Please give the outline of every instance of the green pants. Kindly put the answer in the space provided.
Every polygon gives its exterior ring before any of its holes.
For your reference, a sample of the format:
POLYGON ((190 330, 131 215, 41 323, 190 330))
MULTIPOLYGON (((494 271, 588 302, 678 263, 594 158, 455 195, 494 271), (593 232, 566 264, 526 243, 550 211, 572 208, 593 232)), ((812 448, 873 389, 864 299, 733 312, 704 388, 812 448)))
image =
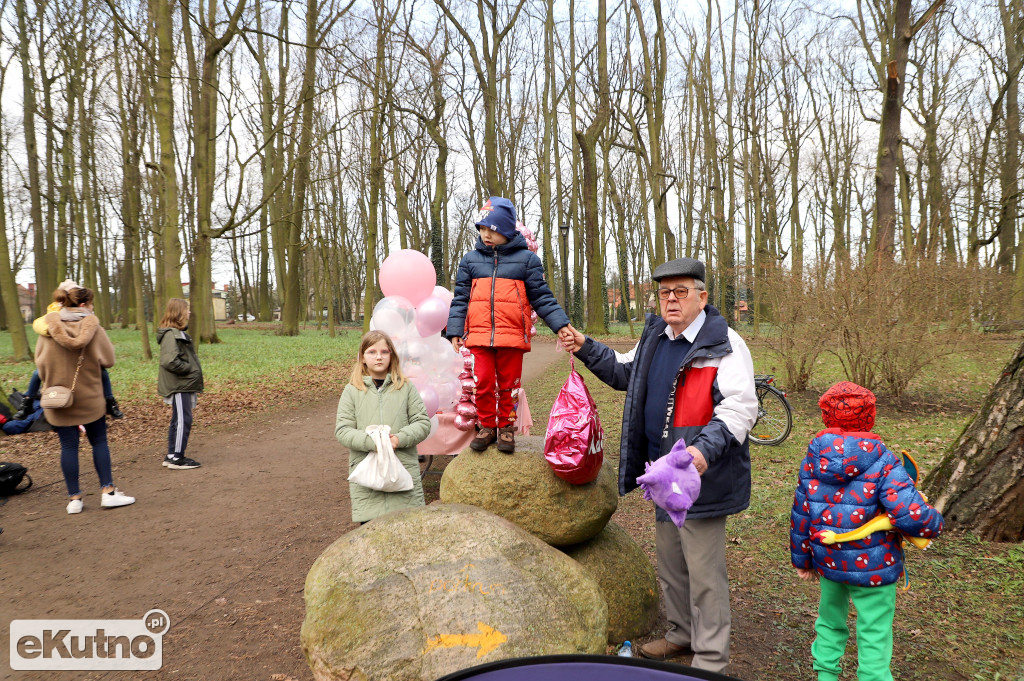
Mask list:
POLYGON ((896 583, 875 587, 852 586, 821 578, 819 612, 815 625, 816 637, 812 645, 813 665, 818 681, 837 681, 841 670, 840 664, 849 636, 847 621, 851 599, 857 612, 856 629, 858 660, 857 681, 894 681, 890 668, 893 642, 892 627, 895 608, 896 583))

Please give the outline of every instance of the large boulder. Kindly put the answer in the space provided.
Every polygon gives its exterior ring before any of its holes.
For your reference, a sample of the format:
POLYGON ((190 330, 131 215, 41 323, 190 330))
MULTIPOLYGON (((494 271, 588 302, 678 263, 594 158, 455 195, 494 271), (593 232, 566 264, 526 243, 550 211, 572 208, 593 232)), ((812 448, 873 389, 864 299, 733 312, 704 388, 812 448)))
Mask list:
POLYGON ((608 606, 608 642, 615 643, 640 638, 652 631, 659 612, 658 584, 655 571, 648 557, 627 532, 614 522, 609 522, 605 529, 594 538, 581 544, 561 548, 564 552, 578 562, 599 584, 608 606))
POLYGON ((438 504, 389 513, 341 537, 321 554, 309 572, 305 584, 306 615, 301 632, 301 646, 317 681, 350 679, 433 680, 460 669, 500 659, 553 654, 595 654, 605 652, 607 607, 597 583, 577 562, 502 518, 472 506, 438 504))
POLYGON ((516 452, 510 455, 499 453, 493 446, 481 454, 467 448, 448 464, 440 482, 439 498, 444 503, 458 503, 478 506, 509 520, 553 546, 571 545, 591 539, 602 530, 616 509, 618 500, 616 474, 606 460, 594 482, 581 485, 569 484, 555 475, 543 457, 543 439, 539 437, 518 437, 516 443, 516 452))

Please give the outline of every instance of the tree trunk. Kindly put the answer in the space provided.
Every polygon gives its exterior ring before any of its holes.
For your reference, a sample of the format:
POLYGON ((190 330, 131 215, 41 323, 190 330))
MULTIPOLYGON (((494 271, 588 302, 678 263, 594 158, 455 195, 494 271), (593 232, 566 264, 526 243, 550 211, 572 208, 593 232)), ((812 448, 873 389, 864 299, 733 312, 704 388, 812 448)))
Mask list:
POLYGON ((37 292, 35 304, 36 314, 42 314, 48 305, 45 293, 53 290, 57 285, 56 273, 52 270, 53 254, 47 252, 42 213, 42 196, 40 180, 39 158, 35 125, 36 104, 35 83, 29 52, 30 38, 28 28, 28 18, 25 0, 18 0, 16 7, 18 26, 18 52, 22 68, 24 108, 23 120, 30 199, 30 215, 32 227, 34 256, 37 286, 37 292))
POLYGON ((944 516, 950 528, 975 532, 985 541, 1024 541, 1024 344, 1021 344, 986 398, 977 416, 963 431, 957 441, 921 487, 944 516))
MULTIPOLYGON (((21 316, 17 284, 12 270, 7 232, 3 173, 4 165, 0 163, 0 288, 6 325, 11 337, 12 347, 12 359, 17 362, 31 360, 24 321, 21 316)), ((1 118, 0 120, 0 140, 4 139, 1 118)), ((37 292, 37 299, 41 297, 37 292)))
POLYGON ((317 0, 309 0, 307 5, 306 26, 305 65, 302 84, 300 142, 295 174, 293 212, 290 218, 286 250, 287 254, 287 275, 284 292, 284 304, 282 315, 281 335, 292 336, 298 335, 301 292, 300 279, 300 270, 302 251, 300 243, 305 206, 305 197, 310 172, 316 65, 317 61, 319 8, 317 0))
POLYGON ((896 179, 899 160, 899 149, 902 142, 901 133, 901 118, 909 48, 915 34, 934 13, 943 0, 936 0, 916 23, 912 23, 912 0, 895 0, 891 31, 880 37, 888 48, 889 61, 879 70, 880 88, 884 93, 879 130, 879 143, 876 163, 875 184, 876 196, 874 230, 869 249, 869 256, 891 260, 895 252, 896 206, 896 179))
POLYGON ((178 189, 174 133, 173 66, 174 62, 172 0, 151 0, 154 6, 154 21, 158 44, 158 56, 154 89, 154 119, 159 138, 160 154, 159 164, 161 184, 161 255, 163 280, 160 287, 161 299, 154 302, 154 317, 161 315, 167 299, 183 296, 181 277, 182 254, 178 231, 179 225, 178 189))
MULTIPOLYGON (((1024 51, 1024 0, 1001 0, 1000 11, 1004 30, 1007 73, 1007 86, 1005 102, 1005 148, 1000 169, 1001 206, 999 222, 1000 233, 1006 232, 1017 235, 1020 222, 1020 184, 1019 180, 1021 168, 1020 147, 1020 125, 1019 80, 1024 51)), ((1015 289, 1015 310, 1018 316, 1024 314, 1024 256, 1024 235, 1018 237, 1015 289)))
POLYGON ((585 131, 577 131, 575 135, 581 149, 583 172, 582 193, 584 214, 583 227, 584 253, 587 264, 586 321, 586 331, 592 334, 607 333, 606 305, 607 299, 604 293, 604 262, 601 247, 604 241, 599 217, 598 192, 598 143, 610 118, 610 91, 607 64, 607 41, 606 37, 607 21, 606 0, 599 0, 597 22, 598 100, 595 118, 585 131))

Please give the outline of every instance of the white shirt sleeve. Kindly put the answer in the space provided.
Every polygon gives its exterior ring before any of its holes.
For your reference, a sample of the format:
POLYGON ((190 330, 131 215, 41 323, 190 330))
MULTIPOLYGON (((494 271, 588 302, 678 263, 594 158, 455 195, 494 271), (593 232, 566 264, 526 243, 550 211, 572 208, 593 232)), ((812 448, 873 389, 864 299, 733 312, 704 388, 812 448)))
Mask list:
POLYGON ((752 357, 744 339, 730 329, 729 338, 733 352, 723 357, 718 370, 718 387, 723 397, 714 410, 714 416, 724 422, 738 442, 743 442, 756 422, 758 411, 758 404, 755 389, 752 357))
POLYGON ((635 354, 639 345, 639 340, 636 345, 627 353, 621 353, 614 350, 617 363, 622 364, 630 363, 634 360, 635 354))

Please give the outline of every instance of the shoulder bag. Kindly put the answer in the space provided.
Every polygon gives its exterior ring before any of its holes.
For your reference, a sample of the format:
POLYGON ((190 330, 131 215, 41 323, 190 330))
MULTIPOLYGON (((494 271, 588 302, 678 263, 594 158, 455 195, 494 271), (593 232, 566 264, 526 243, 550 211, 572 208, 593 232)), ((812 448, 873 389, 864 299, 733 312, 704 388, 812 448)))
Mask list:
POLYGON ((59 385, 54 385, 43 389, 40 400, 40 404, 43 408, 54 409, 61 409, 70 407, 73 403, 73 394, 76 386, 78 374, 83 361, 85 348, 83 347, 78 360, 71 388, 59 385))

